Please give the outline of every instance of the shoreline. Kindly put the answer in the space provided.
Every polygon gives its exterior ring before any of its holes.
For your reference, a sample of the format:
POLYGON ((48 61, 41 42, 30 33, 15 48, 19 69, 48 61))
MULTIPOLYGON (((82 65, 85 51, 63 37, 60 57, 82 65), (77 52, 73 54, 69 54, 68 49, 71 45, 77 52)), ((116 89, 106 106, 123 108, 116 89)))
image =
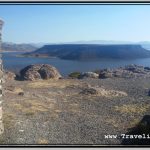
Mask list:
POLYGON ((32 56, 20 55, 15 55, 16 57, 20 57, 33 58, 57 58, 59 57, 46 56, 32 56))
POLYGON ((18 52, 19 53, 32 52, 32 51, 3 51, 2 49, 2 53, 13 53, 14 52, 14 53, 18 52))

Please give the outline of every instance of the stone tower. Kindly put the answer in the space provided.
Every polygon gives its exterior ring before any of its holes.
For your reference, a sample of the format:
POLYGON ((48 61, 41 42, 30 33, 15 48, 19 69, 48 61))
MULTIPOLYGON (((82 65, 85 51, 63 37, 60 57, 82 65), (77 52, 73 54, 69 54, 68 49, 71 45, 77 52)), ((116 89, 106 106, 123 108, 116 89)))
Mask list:
POLYGON ((2 58, 2 52, 1 54, 2 50, 2 27, 4 23, 0 18, 0 134, 2 134, 4 130, 4 128, 2 120, 2 86, 3 78, 2 80, 3 75, 3 71, 2 58))

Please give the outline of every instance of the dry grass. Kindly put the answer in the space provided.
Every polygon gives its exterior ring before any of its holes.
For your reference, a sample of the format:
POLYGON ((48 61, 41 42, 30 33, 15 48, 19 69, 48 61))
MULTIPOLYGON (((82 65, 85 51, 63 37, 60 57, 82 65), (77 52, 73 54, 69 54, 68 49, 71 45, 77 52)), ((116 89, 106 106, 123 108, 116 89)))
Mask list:
POLYGON ((59 109, 55 109, 54 112, 59 113, 63 111, 59 109))
POLYGON ((126 121, 124 122, 121 121, 116 119, 117 118, 108 118, 110 119, 106 119, 105 122, 117 128, 121 128, 120 127, 127 129, 128 128, 133 128, 134 127, 139 123, 140 119, 135 118, 133 119, 129 122, 126 121))
POLYGON ((49 112, 50 110, 54 105, 55 104, 48 102, 50 103, 45 103, 42 101, 37 100, 33 99, 29 100, 27 99, 23 101, 20 103, 14 104, 12 105, 16 108, 15 109, 20 111, 24 114, 28 116, 36 114, 36 113, 49 112))
POLYGON ((108 118, 110 119, 106 119, 105 122, 117 128, 120 127, 120 123, 118 122, 119 121, 113 118, 108 118))
POLYGON ((27 87, 32 88, 48 88, 52 87, 55 88, 53 87, 62 88, 66 88, 68 86, 73 85, 77 86, 75 85, 80 85, 78 83, 72 80, 57 80, 51 79, 49 80, 35 81, 27 84, 27 87))
POLYGON ((48 144, 49 143, 47 139, 39 139, 37 142, 37 144, 48 144))
POLYGON ((17 94, 24 91, 22 90, 24 89, 18 88, 16 87, 14 91, 14 93, 18 93, 17 94))
POLYGON ((134 119, 127 123, 129 124, 125 125, 128 127, 126 128, 132 128, 138 125, 140 121, 141 120, 136 118, 134 119))
POLYGON ((150 110, 150 103, 149 105, 135 104, 131 104, 125 105, 125 104, 121 106, 115 106, 115 110, 123 114, 125 113, 128 114, 136 113, 138 114, 145 113, 149 108, 150 110))
POLYGON ((79 113, 80 111, 79 104, 73 103, 71 104, 69 104, 68 108, 68 112, 69 111, 73 113, 79 113))
MULTIPOLYGON (((53 80, 49 79, 51 80, 36 81, 28 83, 27 86, 29 88, 53 88, 51 87, 61 89, 70 87, 75 88, 84 88, 88 86, 97 90, 98 91, 98 95, 95 96, 102 96, 110 98, 111 97, 118 97, 127 96, 127 93, 126 93, 122 91, 111 90, 107 90, 103 88, 91 87, 91 86, 84 83, 77 82, 76 80, 53 80)), ((58 92, 49 92, 47 93, 54 96, 54 95, 58 96, 56 95, 62 95, 64 94, 60 91, 58 92)), ((72 93, 64 96, 76 95, 79 93, 76 92, 74 93, 72 93)))
POLYGON ((16 121, 15 122, 16 118, 15 120, 15 115, 13 114, 7 113, 3 113, 3 119, 4 127, 5 129, 12 128, 16 121))
POLYGON ((14 88, 9 90, 9 89, 5 91, 7 92, 15 94, 17 94, 21 92, 24 92, 22 88, 18 87, 14 87, 14 88))

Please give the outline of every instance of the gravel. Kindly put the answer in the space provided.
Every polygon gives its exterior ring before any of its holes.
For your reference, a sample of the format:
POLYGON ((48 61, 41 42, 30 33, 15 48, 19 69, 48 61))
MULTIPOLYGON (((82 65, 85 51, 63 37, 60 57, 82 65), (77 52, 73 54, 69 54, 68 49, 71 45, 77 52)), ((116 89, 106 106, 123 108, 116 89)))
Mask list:
POLYGON ((31 81, 12 81, 5 83, 5 88, 13 85, 22 89, 24 94, 20 96, 16 93, 8 90, 5 92, 3 106, 3 111, 5 130, 4 134, 0 138, 0 144, 26 144, 28 145, 33 144, 69 144, 80 145, 84 144, 99 145, 122 145, 122 139, 116 138, 105 138, 105 135, 111 134, 118 135, 128 132, 129 128, 133 127, 147 114, 149 114, 149 110, 144 108, 149 104, 150 98, 148 94, 150 87, 150 78, 135 78, 128 79, 118 78, 96 79, 88 79, 81 79, 83 80, 71 79, 62 79, 54 86, 35 88, 29 88, 28 85, 31 81), (87 84, 91 88, 103 88, 106 90, 112 90, 121 91, 127 93, 127 96, 115 97, 100 96, 97 94, 81 94, 84 89, 87 88, 87 84), (136 112, 129 111, 123 113, 119 110, 115 109, 116 107, 120 108, 124 105, 131 106, 131 109, 134 109, 134 105, 139 106, 143 106, 144 111, 140 112, 136 111, 136 112), (59 86, 60 82, 64 84, 63 88, 59 86), (66 81, 69 85, 64 86, 66 81))

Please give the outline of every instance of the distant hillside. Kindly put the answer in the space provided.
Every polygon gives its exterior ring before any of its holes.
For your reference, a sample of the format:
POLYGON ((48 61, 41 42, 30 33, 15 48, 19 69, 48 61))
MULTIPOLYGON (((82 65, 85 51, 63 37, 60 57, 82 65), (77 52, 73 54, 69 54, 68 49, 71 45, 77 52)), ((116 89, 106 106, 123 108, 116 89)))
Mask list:
POLYGON ((61 44, 59 45, 46 45, 33 52, 23 54, 26 56, 34 56, 39 57, 43 56, 58 57, 62 59, 79 60, 99 59, 104 58, 110 58, 125 59, 130 58, 128 59, 137 58, 145 58, 150 57, 150 51, 149 51, 145 49, 140 45, 117 45, 107 45, 89 44, 61 44))
POLYGON ((29 52, 33 51, 37 49, 38 48, 30 44, 22 44, 8 43, 4 42, 3 44, 2 42, 2 49, 3 51, 7 51, 11 52, 12 50, 12 52, 14 51, 17 52, 15 51, 20 52, 29 52))

